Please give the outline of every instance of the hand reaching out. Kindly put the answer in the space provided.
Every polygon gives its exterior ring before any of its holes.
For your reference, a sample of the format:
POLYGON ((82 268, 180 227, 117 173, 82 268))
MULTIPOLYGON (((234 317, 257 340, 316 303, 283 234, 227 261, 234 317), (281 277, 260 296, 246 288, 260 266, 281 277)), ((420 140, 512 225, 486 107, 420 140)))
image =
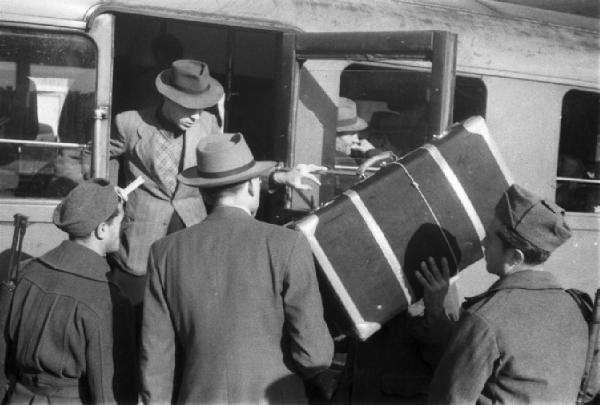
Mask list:
POLYGON ((441 259, 441 272, 432 256, 426 261, 421 262, 421 269, 415 273, 418 280, 424 288, 424 302, 427 313, 434 316, 440 314, 444 311, 444 301, 449 289, 449 278, 450 271, 446 257, 441 259))

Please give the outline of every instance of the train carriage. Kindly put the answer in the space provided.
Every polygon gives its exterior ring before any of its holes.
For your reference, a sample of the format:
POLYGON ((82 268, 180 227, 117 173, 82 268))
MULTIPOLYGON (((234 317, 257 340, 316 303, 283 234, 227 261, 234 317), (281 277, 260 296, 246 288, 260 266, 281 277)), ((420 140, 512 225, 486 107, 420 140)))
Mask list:
MULTIPOLYGON (((118 182, 118 162, 109 161, 108 145, 114 115, 124 110, 151 105, 159 101, 153 82, 158 70, 175 57, 196 58, 208 62, 212 73, 224 86, 226 94, 216 111, 224 131, 243 131, 257 158, 283 161, 287 164, 314 162, 332 167, 331 174, 322 176, 323 186, 308 193, 286 192, 270 196, 263 218, 282 223, 321 205, 356 181, 353 165, 335 159, 336 112, 340 96, 356 100, 358 115, 371 122, 378 111, 392 112, 397 117, 384 143, 399 155, 421 145, 452 122, 476 115, 483 116, 516 182, 565 206, 575 236, 551 258, 548 267, 564 285, 591 292, 599 286, 600 226, 600 127, 598 122, 600 85, 600 31, 597 19, 546 11, 489 0, 458 0, 447 2, 432 0, 307 1, 293 0, 258 1, 138 0, 76 0, 60 2, 0 0, 0 261, 6 262, 11 241, 13 215, 18 212, 29 216, 31 224, 24 242, 24 253, 35 256, 53 247, 65 236, 51 224, 52 210, 73 185, 89 177, 108 177, 118 182)), ((493 281, 480 261, 462 272, 457 284, 463 297, 481 292, 493 281)))

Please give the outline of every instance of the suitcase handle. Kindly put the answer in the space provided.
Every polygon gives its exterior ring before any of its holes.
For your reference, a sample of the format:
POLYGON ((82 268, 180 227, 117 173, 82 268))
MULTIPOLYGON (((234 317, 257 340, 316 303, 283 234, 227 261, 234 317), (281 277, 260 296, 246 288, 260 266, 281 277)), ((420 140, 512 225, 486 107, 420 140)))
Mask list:
POLYGON ((368 159, 360 165, 357 169, 356 173, 360 178, 361 180, 365 178, 365 173, 368 169, 377 164, 383 161, 390 159, 394 159, 395 161, 399 157, 391 151, 386 151, 372 157, 368 159))

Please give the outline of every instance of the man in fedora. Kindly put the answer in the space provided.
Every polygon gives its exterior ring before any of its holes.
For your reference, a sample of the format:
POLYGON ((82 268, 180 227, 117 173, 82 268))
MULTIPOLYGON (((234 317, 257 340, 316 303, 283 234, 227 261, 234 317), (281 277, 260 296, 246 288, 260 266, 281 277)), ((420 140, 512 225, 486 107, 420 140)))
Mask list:
POLYGON ((0 369, 1 374, 10 369, 16 376, 16 383, 8 403, 136 403, 138 396, 138 369, 133 310, 130 303, 110 279, 110 268, 106 260, 106 254, 118 250, 121 223, 123 219, 123 205, 113 186, 101 179, 81 183, 74 188, 56 208, 53 217, 53 223, 70 237, 55 248, 24 266, 17 279, 8 320, 2 336, 8 343, 8 367, 0 369))
POLYGON ((201 223, 166 237, 152 245, 149 260, 149 279, 143 309, 141 364, 143 389, 142 395, 145 402, 197 403, 301 403, 306 401, 302 380, 314 379, 329 366, 332 358, 333 344, 324 320, 312 254, 307 242, 300 233, 253 219, 259 205, 261 175, 269 172, 276 162, 256 161, 240 133, 209 136, 199 141, 197 148, 197 166, 186 169, 179 176, 179 180, 188 186, 201 188, 203 196, 209 200, 212 211, 201 223))
POLYGON ((442 305, 448 286, 448 264, 443 260, 441 272, 433 260, 421 264, 421 274, 417 273, 425 292, 426 317, 436 335, 449 335, 443 331, 454 331, 434 375, 429 394, 429 402, 433 404, 498 403, 517 403, 562 404, 575 402, 583 372, 588 342, 588 327, 575 300, 565 292, 552 274, 544 271, 544 263, 555 249, 564 243, 571 235, 562 208, 533 194, 517 185, 511 185, 501 197, 496 207, 494 221, 488 226, 483 244, 487 271, 500 277, 486 292, 465 300, 458 325, 452 324, 444 315, 442 305))
POLYGON ((337 112, 336 139, 336 156, 343 157, 366 158, 373 156, 380 153, 368 140, 359 138, 359 133, 367 129, 368 125, 366 121, 357 115, 356 103, 351 99, 344 97, 340 97, 337 112))
MULTIPOLYGON (((123 239, 119 253, 115 258, 121 268, 136 275, 145 275, 150 244, 171 232, 196 224, 205 217, 206 211, 198 189, 177 180, 177 175, 183 170, 196 164, 195 148, 199 140, 220 131, 215 116, 204 110, 215 105, 223 95, 223 89, 219 82, 210 76, 208 65, 200 61, 184 59, 174 61, 170 68, 164 70, 156 77, 155 86, 164 99, 160 106, 138 111, 127 111, 116 115, 110 153, 112 157, 124 157, 124 183, 130 183, 140 175, 146 182, 131 194, 126 207, 123 239)), ((271 178, 274 183, 287 184, 297 188, 308 188, 302 181, 303 177, 319 183, 311 171, 323 169, 313 165, 298 165, 294 170, 273 172, 271 178)), ((139 284, 144 285, 144 278, 139 276, 139 284)), ((134 295, 140 289, 133 287, 134 295)), ((136 302, 142 297, 133 297, 136 302)))

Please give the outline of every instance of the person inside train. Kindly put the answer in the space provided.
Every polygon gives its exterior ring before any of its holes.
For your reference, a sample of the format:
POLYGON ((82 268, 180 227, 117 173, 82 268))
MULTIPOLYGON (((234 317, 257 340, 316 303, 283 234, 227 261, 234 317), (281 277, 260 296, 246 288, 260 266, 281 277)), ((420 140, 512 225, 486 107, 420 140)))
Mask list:
POLYGON ((335 141, 336 159, 336 164, 342 164, 346 163, 355 164, 362 159, 377 155, 381 151, 374 147, 368 139, 361 139, 359 134, 368 128, 367 122, 357 115, 357 110, 356 103, 351 99, 344 97, 340 97, 337 112, 336 137, 335 141))

